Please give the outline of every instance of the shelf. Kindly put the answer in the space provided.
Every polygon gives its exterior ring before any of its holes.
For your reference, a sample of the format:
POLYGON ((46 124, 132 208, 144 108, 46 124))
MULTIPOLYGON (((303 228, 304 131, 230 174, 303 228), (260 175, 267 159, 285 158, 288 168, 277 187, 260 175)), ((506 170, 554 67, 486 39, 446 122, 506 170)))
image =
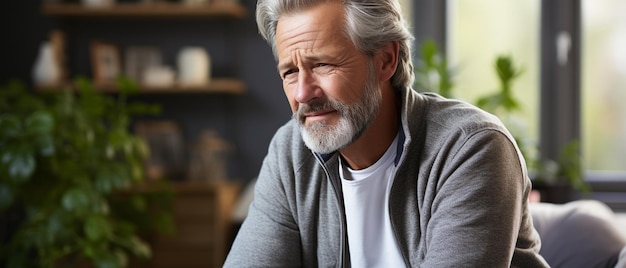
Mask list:
MULTIPOLYGON (((246 92, 245 84, 239 80, 227 78, 213 78, 210 84, 203 86, 185 87, 187 86, 176 86, 178 85, 163 87, 140 87, 138 94, 227 94, 240 95, 246 92)), ((61 85, 54 86, 48 86, 38 87, 37 91, 44 92, 50 92, 59 91, 66 86, 61 85)), ((98 91, 108 93, 115 93, 119 91, 116 87, 107 85, 101 86, 95 85, 98 91)))
POLYGON ((244 18, 247 14, 247 10, 240 3, 222 2, 209 4, 186 4, 164 3, 120 3, 109 6, 99 7, 89 7, 81 4, 53 3, 45 3, 41 5, 41 13, 48 16, 74 18, 107 18, 124 17, 128 18, 151 17, 157 18, 176 17, 191 18, 216 17, 244 18))
POLYGON ((121 190, 122 193, 129 193, 127 192, 138 193, 152 192, 166 189, 170 189, 178 193, 192 194, 213 192, 217 189, 227 188, 231 191, 238 192, 243 185, 235 179, 225 179, 221 181, 192 181, 188 180, 180 181, 171 181, 165 184, 147 180, 139 184, 133 185, 133 187, 129 189, 121 190))

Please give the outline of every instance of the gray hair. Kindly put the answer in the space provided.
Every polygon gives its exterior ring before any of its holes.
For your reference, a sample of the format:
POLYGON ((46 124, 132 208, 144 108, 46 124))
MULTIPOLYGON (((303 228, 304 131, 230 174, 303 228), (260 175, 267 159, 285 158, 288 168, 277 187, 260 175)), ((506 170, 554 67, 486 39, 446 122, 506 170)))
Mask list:
POLYGON ((397 0, 258 0, 256 14, 257 25, 262 36, 271 46, 275 57, 277 57, 276 44, 276 29, 278 21, 282 15, 295 13, 313 7, 317 4, 334 1, 340 1, 345 8, 346 16, 346 34, 359 51, 367 55, 371 56, 389 42, 399 41, 399 60, 397 69, 391 79, 392 87, 397 88, 410 87, 413 83, 414 79, 413 66, 411 58, 412 43, 414 38, 409 30, 407 25, 402 17, 400 6, 397 0))

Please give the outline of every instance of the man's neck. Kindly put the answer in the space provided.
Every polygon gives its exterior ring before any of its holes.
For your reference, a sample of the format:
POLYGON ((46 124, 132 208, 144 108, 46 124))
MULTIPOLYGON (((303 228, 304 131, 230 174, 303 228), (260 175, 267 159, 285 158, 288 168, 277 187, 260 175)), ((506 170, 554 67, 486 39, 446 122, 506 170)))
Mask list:
POLYGON ((365 169, 375 163, 385 152, 391 144, 398 132, 399 128, 400 117, 398 113, 399 109, 399 102, 395 95, 395 91, 390 86, 382 90, 383 98, 382 104, 376 119, 354 143, 341 150, 340 153, 345 162, 351 168, 355 170, 365 169))

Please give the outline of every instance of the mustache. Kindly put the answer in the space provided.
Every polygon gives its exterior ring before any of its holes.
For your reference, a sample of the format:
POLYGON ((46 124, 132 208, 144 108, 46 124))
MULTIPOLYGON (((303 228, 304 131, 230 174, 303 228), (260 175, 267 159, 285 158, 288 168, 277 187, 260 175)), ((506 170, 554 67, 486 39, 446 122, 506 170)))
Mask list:
POLYGON ((300 104, 300 105, 297 112, 302 114, 306 113, 322 111, 322 110, 335 109, 335 105, 329 101, 317 101, 319 102, 307 103, 309 104, 305 103, 300 104))
POLYGON ((315 112, 326 110, 336 110, 339 114, 343 114, 345 107, 341 103, 334 101, 331 100, 327 101, 318 101, 307 103, 301 103, 298 108, 298 109, 293 115, 294 119, 302 120, 305 114, 315 112))

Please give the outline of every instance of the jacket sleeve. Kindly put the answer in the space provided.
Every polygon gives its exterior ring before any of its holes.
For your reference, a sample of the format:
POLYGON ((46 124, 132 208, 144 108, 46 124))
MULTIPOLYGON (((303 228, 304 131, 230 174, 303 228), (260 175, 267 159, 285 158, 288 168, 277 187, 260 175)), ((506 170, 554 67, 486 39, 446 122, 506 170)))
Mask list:
POLYGON ((527 208, 527 199, 530 189, 530 184, 523 160, 511 138, 500 130, 484 129, 456 141, 449 151, 442 156, 442 165, 436 178, 429 182, 436 183, 436 189, 429 198, 429 207, 421 209, 420 213, 430 213, 429 222, 425 224, 424 237, 426 252, 422 263, 424 267, 515 267, 519 265, 523 267, 547 267, 544 260, 538 254, 540 244, 527 208))
POLYGON ((278 162, 279 150, 275 139, 270 146, 269 152, 264 161, 255 186, 254 199, 250 206, 248 214, 239 231, 223 267, 286 267, 301 264, 301 249, 299 231, 290 209, 285 191, 285 186, 279 176, 278 166, 281 164, 278 162))

